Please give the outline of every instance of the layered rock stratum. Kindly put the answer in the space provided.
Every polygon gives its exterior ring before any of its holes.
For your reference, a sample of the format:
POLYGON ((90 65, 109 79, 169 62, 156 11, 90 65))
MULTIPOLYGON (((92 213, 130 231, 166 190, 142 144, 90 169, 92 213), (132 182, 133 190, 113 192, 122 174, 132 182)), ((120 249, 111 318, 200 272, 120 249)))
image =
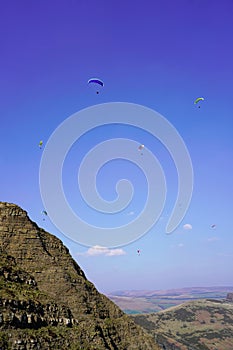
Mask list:
POLYGON ((36 349, 57 350, 75 350, 118 350, 156 350, 160 349, 155 342, 153 337, 147 333, 105 296, 99 293, 95 287, 86 277, 84 273, 71 256, 68 250, 58 238, 42 229, 28 217, 27 212, 15 204, 0 202, 0 252, 1 256, 0 263, 0 350, 32 350, 36 349))

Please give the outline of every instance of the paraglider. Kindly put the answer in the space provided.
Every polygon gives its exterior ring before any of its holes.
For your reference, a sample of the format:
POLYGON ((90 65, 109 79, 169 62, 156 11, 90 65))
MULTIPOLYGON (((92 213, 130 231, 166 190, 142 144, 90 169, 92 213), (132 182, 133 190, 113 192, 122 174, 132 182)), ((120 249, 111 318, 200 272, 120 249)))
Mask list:
POLYGON ((211 227, 213 229, 217 228, 216 227, 216 224, 212 224, 211 227))
MULTIPOLYGON (((42 214, 46 216, 48 215, 46 211, 44 210, 40 212, 42 213, 40 214, 42 214)), ((45 221, 45 218, 43 216, 43 221, 45 221)))
MULTIPOLYGON (((145 146, 142 144, 138 147, 138 151, 142 151, 143 150, 145 146)), ((140 154, 143 155, 143 153, 140 154)))
POLYGON ((137 252, 139 256, 140 254, 140 250, 138 248, 137 252))
POLYGON ((104 82, 101 80, 97 78, 92 78, 88 80, 88 84, 92 84, 96 90, 96 94, 99 94, 100 91, 98 90, 104 86, 104 82))
MULTIPOLYGON (((204 101, 204 98, 202 97, 197 98, 194 102, 194 104, 198 104, 200 101, 204 101)), ((197 107, 200 108, 200 105, 197 107)))
POLYGON ((41 150, 43 143, 43 141, 40 141, 39 143, 39 147, 41 150))

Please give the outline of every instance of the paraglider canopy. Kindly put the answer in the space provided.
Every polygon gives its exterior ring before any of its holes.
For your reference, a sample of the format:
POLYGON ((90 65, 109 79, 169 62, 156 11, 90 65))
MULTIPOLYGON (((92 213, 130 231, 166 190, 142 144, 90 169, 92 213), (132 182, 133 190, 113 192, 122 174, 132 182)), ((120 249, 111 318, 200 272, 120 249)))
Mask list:
POLYGON ((43 144, 43 141, 40 141, 39 144, 40 149, 41 148, 43 144))
MULTIPOLYGON (((202 97, 197 98, 194 102, 194 104, 196 104, 201 101, 204 101, 204 98, 202 97)), ((197 107, 200 108, 200 106, 197 107)))
POLYGON ((140 250, 138 248, 137 252, 139 256, 140 254, 140 250))
MULTIPOLYGON (((45 215, 46 217, 48 215, 46 211, 44 210, 40 212, 42 213, 41 214, 45 215)), ((45 221, 45 218, 43 218, 43 221, 45 221)))
POLYGON ((211 227, 211 228, 215 229, 213 228, 216 228, 216 224, 212 224, 211 227))
POLYGON ((202 97, 197 98, 194 102, 194 104, 196 104, 200 101, 203 101, 205 99, 202 97))
POLYGON ((141 155, 143 155, 142 150, 143 150, 145 146, 142 144, 138 147, 138 151, 141 151, 141 155))
POLYGON ((145 147, 142 143, 139 147, 138 147, 139 152, 140 151, 145 147))
POLYGON ((98 84, 102 86, 104 86, 104 82, 101 80, 97 78, 92 78, 88 80, 88 85, 90 83, 94 83, 98 84))
POLYGON ((88 84, 92 84, 96 87, 94 88, 97 88, 96 93, 99 94, 99 87, 103 87, 104 86, 104 82, 98 78, 92 78, 88 80, 88 84))

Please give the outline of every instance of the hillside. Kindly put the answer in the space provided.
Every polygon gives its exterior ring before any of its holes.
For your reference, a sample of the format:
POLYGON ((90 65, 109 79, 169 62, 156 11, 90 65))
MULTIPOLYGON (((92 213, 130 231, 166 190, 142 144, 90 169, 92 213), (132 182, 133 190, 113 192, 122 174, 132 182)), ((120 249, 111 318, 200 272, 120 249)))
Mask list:
POLYGON ((227 294, 233 292, 233 287, 227 286, 229 287, 219 286, 215 287, 194 287, 174 289, 164 290, 134 290, 118 291, 107 294, 107 297, 120 307, 125 313, 130 314, 134 314, 151 313, 161 311, 171 307, 179 305, 187 301, 197 300, 202 299, 218 299, 222 300, 226 299, 227 294))
POLYGON ((59 239, 40 228, 30 220, 26 212, 16 205, 0 202, 0 252, 1 256, 0 271, 0 349, 27 350, 37 349, 56 350, 67 349, 126 350, 136 349, 155 350, 159 349, 152 337, 119 309, 115 304, 102 294, 98 292, 92 283, 87 280, 84 273, 70 255, 68 250, 59 239))
POLYGON ((153 335, 161 347, 166 350, 233 350, 233 302, 229 301, 207 300, 190 301, 178 306, 173 307, 161 312, 150 314, 132 316, 136 323, 144 327, 148 332, 148 333, 153 335))

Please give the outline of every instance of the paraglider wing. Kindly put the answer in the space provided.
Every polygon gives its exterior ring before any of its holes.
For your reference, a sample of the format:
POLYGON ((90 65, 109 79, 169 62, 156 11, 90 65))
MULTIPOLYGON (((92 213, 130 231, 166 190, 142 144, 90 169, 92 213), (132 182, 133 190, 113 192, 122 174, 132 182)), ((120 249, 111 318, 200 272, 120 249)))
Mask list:
POLYGON ((40 141, 39 144, 40 149, 41 148, 43 144, 43 141, 40 141))
MULTIPOLYGON (((96 85, 96 83, 98 87, 102 87, 104 86, 104 82, 101 80, 97 78, 92 78, 88 80, 88 84, 94 84, 95 87, 96 85)), ((99 88, 97 88, 96 93, 99 94, 99 88)))
POLYGON ((142 149, 143 150, 145 146, 142 144, 138 147, 138 151, 141 151, 141 155, 143 155, 142 149))
MULTIPOLYGON (((42 213, 41 214, 45 215, 46 217, 48 215, 46 211, 44 210, 40 212, 42 213)), ((45 221, 45 218, 43 218, 43 221, 45 221)))
POLYGON ((95 83, 101 85, 103 87, 104 86, 104 82, 101 80, 97 78, 92 78, 88 80, 88 84, 93 83, 95 83))
POLYGON ((145 147, 142 143, 138 148, 139 151, 143 149, 145 147))
POLYGON ((200 101, 204 101, 204 98, 202 97, 197 98, 194 102, 194 104, 196 104, 200 101))

